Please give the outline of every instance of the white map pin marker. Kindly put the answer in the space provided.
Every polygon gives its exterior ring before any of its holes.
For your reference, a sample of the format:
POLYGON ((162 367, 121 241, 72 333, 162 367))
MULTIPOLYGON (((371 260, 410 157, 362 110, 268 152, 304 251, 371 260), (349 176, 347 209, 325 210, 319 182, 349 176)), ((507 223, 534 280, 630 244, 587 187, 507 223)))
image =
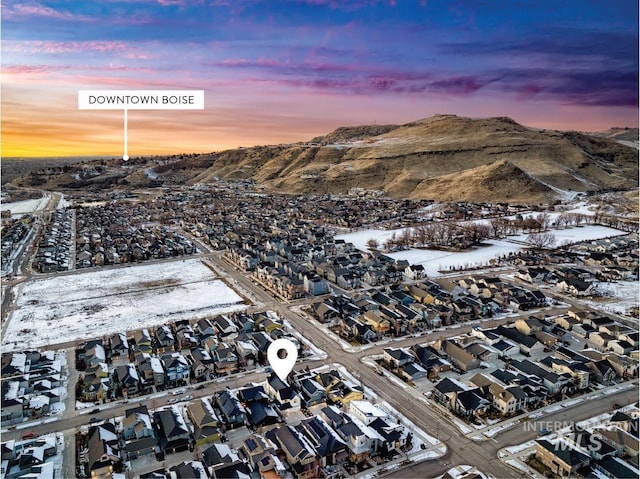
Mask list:
POLYGON ((271 343, 267 351, 267 358, 273 370, 282 381, 286 381, 287 377, 293 368, 297 359, 298 353, 297 348, 294 343, 289 340, 281 338, 271 343))

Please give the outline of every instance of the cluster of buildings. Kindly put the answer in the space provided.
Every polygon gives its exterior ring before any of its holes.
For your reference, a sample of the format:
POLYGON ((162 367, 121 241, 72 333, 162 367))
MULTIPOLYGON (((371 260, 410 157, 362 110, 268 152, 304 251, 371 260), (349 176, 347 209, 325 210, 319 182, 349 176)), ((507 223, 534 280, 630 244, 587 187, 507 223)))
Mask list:
POLYGON ((4 478, 46 479, 55 477, 57 466, 60 460, 59 450, 62 439, 61 434, 49 434, 37 437, 6 441, 1 443, 1 459, 0 476, 4 478))
POLYGON ((456 323, 491 317, 508 309, 523 311, 548 305, 546 296, 538 290, 531 290, 504 282, 498 277, 471 276, 455 281, 449 279, 423 280, 424 272, 421 266, 408 265, 403 272, 403 282, 377 290, 373 289, 350 296, 334 295, 312 304, 309 311, 318 321, 331 324, 333 330, 349 341, 365 343, 387 336, 397 336, 456 323))
POLYGON ((433 388, 433 399, 460 416, 480 418, 493 411, 500 416, 514 415, 592 388, 610 385, 617 381, 638 377, 638 357, 639 335, 638 331, 616 323, 608 317, 598 317, 574 311, 554 318, 540 318, 533 316, 515 321, 512 325, 486 329, 475 328, 469 333, 456 338, 440 339, 432 343, 405 348, 386 348, 380 363, 410 383, 426 378, 437 381, 433 388), (596 336, 618 331, 617 341, 629 347, 628 352, 604 350, 588 340, 581 349, 572 335, 585 339, 575 332, 577 323, 593 329, 598 323, 596 336), (583 323, 575 319, 583 316, 583 323))
POLYGON ((542 261, 535 265, 520 269, 516 272, 515 277, 529 284, 538 285, 544 284, 551 285, 558 291, 576 297, 589 297, 601 295, 600 282, 637 281, 639 272, 638 241, 638 235, 634 233, 624 236, 581 243, 573 247, 573 251, 564 253, 566 257, 564 263, 555 267, 542 266, 542 261))
POLYGON ((633 478, 640 476, 639 460, 638 456, 640 448, 639 419, 640 412, 637 406, 616 411, 606 420, 586 428, 581 428, 576 425, 570 427, 568 432, 558 432, 556 437, 547 437, 536 440, 534 460, 528 463, 543 473, 550 473, 563 477, 588 477, 633 478))
POLYGON ((158 223, 162 224, 161 218, 152 216, 142 204, 123 202, 114 202, 102 206, 80 207, 75 210, 76 219, 75 258, 77 268, 125 263, 192 254, 196 252, 196 246, 182 234, 166 226, 157 226, 158 223))
POLYGON ((31 228, 33 219, 29 214, 19 219, 11 220, 5 224, 5 222, 2 223, 0 256, 1 257, 2 271, 4 272, 11 264, 11 260, 18 250, 22 241, 24 240, 31 228))
POLYGON ((285 337, 298 345, 300 356, 303 347, 298 340, 285 331, 281 319, 274 313, 269 311, 249 314, 241 312, 201 319, 191 323, 186 320, 134 331, 132 335, 117 333, 107 337, 86 341, 76 352, 78 371, 85 371, 77 386, 78 397, 86 401, 102 402, 119 397, 130 397, 149 393, 154 390, 180 386, 192 382, 201 382, 215 377, 253 368, 266 363, 266 351, 273 340, 285 337))
POLYGON ((58 209, 53 212, 51 220, 46 227, 39 240, 38 249, 34 262, 34 269, 42 273, 50 273, 60 271, 66 271, 73 268, 73 261, 72 252, 74 243, 73 232, 73 221, 74 215, 72 210, 64 209, 58 209))
POLYGON ((1 357, 2 374, 0 407, 2 426, 20 423, 28 419, 35 419, 49 414, 57 405, 63 401, 67 393, 64 384, 66 374, 63 370, 63 362, 60 357, 60 353, 49 351, 27 351, 23 352, 11 352, 3 353, 1 357))
POLYGON ((79 462, 86 475, 108 477, 126 462, 154 453, 160 461, 168 454, 189 450, 194 452, 194 460, 139 475, 151 478, 245 478, 257 473, 264 477, 290 477, 309 479, 335 474, 339 466, 368 464, 375 456, 387 457, 412 446, 413 434, 386 410, 363 399, 362 390, 334 369, 326 372, 301 372, 286 383, 273 374, 264 383, 250 384, 236 390, 225 389, 210 397, 206 397, 181 405, 164 407, 152 413, 144 406, 128 409, 123 418, 90 427, 85 437, 81 439, 79 462), (224 432, 234 428, 246 428, 246 433, 233 450, 225 442, 224 432))

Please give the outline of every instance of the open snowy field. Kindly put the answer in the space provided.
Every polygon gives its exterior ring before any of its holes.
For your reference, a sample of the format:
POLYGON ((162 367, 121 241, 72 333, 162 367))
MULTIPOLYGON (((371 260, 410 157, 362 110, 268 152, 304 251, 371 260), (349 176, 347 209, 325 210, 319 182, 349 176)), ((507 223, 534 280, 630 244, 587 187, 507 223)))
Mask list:
POLYGON ((620 281, 612 283, 599 283, 599 288, 605 294, 604 298, 585 300, 589 305, 595 308, 603 310, 610 313, 625 314, 629 312, 632 308, 640 306, 640 283, 637 281, 620 281))
MULTIPOLYGON (((485 241, 486 246, 480 247, 474 250, 457 252, 421 249, 412 249, 388 254, 391 258, 407 260, 412 264, 422 264, 427 274, 432 277, 439 275, 438 270, 447 270, 452 267, 469 267, 487 265, 490 260, 499 256, 526 249, 522 242, 526 242, 527 234, 521 234, 500 240, 491 240, 485 241)), ((555 235, 558 246, 567 243, 572 243, 620 235, 625 233, 615 229, 597 225, 588 225, 584 226, 549 231, 555 235)), ((359 249, 366 251, 366 241, 375 237, 381 245, 394 234, 399 235, 403 229, 391 230, 368 229, 336 236, 336 238, 351 242, 359 249)))
POLYGON ((30 213, 41 210, 45 208, 49 200, 49 196, 45 195, 39 199, 33 199, 27 200, 8 203, 2 203, 2 210, 10 210, 12 215, 20 215, 30 213))
POLYGON ((222 281, 215 278, 214 273, 199 260, 191 259, 180 261, 95 271, 35 280, 18 286, 16 311, 11 314, 8 326, 2 340, 3 351, 35 347, 100 336, 120 331, 128 331, 182 319, 198 318, 245 308, 242 298, 222 281))

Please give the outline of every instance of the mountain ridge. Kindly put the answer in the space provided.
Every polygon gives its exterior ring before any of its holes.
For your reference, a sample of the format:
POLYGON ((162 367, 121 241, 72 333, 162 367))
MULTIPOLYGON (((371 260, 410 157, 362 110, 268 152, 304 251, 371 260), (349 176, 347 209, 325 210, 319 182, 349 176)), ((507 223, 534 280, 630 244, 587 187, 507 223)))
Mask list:
MULTIPOLYGON (((309 142, 232 149, 214 153, 185 155, 176 157, 107 162, 108 171, 95 175, 88 180, 77 181, 76 166, 61 174, 41 176, 39 180, 47 187, 99 188, 103 178, 110 187, 122 183, 128 188, 149 186, 212 183, 219 179, 236 180, 251 179, 264 186, 267 191, 306 194, 343 194, 354 188, 381 191, 392 198, 454 199, 459 195, 471 201, 549 202, 557 198, 559 190, 574 191, 629 190, 638 187, 638 150, 605 136, 624 134, 624 144, 635 137, 633 129, 613 129, 598 136, 578 132, 528 128, 507 117, 469 118, 452 115, 436 115, 401 125, 364 125, 338 128, 326 135, 313 138, 309 142), (463 185, 455 175, 465 179, 463 185)), ((16 184, 28 185, 29 178, 23 176, 16 184)))

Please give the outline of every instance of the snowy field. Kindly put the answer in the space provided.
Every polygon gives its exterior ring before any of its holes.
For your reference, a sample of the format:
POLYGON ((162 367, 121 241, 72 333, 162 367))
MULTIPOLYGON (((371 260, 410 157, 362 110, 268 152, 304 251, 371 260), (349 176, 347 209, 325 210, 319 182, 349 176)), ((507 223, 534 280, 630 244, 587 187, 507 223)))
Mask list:
MULTIPOLYGON (((439 276, 438 271, 459 267, 470 267, 487 265, 489 261, 499 256, 526 249, 524 243, 529 234, 519 234, 500 240, 491 240, 485 241, 486 246, 480 247, 474 250, 458 252, 420 249, 412 249, 388 254, 391 258, 406 260, 413 264, 422 264, 430 277, 439 276)), ((621 235, 625 233, 615 229, 597 225, 581 226, 558 230, 549 230, 555 235, 558 245, 621 235)), ((365 251, 367 250, 366 244, 369 239, 375 238, 381 245, 395 233, 397 237, 403 229, 390 230, 369 229, 336 236, 336 238, 351 242, 359 249, 365 251)))
POLYGON ((585 300, 586 303, 595 308, 609 313, 624 314, 628 313, 633 307, 637 307, 640 303, 640 282, 636 281, 618 281, 620 282, 606 283, 602 282, 598 284, 599 289, 605 293, 606 297, 602 298, 585 300))
POLYGON ((215 277, 211 270, 197 260, 192 259, 158 264, 103 270, 36 280, 18 286, 16 311, 12 313, 2 341, 3 350, 15 350, 37 347, 138 329, 177 320, 197 318, 241 309, 245 306, 241 297, 223 282, 215 277))
POLYGON ((49 196, 45 195, 39 199, 34 199, 15 202, 7 203, 2 202, 2 210, 11 210, 12 216, 19 215, 29 213, 40 210, 45 208, 49 200, 49 196))

